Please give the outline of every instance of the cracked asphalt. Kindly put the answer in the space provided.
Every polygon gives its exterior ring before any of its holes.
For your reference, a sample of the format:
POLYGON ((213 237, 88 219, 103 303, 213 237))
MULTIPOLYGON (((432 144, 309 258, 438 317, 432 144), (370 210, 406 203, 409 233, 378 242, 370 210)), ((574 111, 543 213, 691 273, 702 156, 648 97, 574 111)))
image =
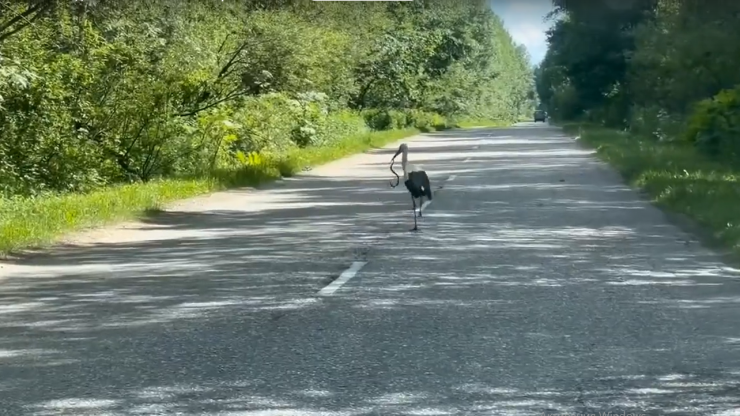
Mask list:
POLYGON ((667 220, 664 215, 623 184, 618 175, 556 127, 525 122, 515 127, 439 132, 408 139, 410 163, 423 166, 437 191, 414 234, 410 199, 403 188, 390 189, 388 163, 395 149, 390 147, 340 160, 260 191, 238 190, 181 202, 155 218, 74 237, 69 245, 0 266, 0 415, 215 415, 272 416, 638 414, 647 415, 740 415, 740 274, 667 220), (331 296, 315 296, 356 260, 368 264, 331 296))

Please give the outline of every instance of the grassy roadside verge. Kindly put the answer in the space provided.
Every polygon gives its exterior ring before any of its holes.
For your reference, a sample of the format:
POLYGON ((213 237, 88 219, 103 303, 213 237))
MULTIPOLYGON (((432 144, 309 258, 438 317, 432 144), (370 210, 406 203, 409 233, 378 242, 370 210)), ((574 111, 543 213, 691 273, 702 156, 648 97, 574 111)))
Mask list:
POLYGON ((713 247, 728 249, 736 260, 740 258, 740 179, 740 164, 731 165, 712 160, 701 154, 690 144, 675 142, 658 142, 652 139, 642 138, 617 131, 585 124, 566 124, 562 126, 566 132, 573 134, 581 133, 581 142, 595 149, 598 156, 618 170, 629 184, 646 192, 655 204, 669 212, 682 214, 697 224, 701 230, 700 238, 713 247))
POLYGON ((479 119, 465 119, 455 122, 458 128, 486 127, 506 127, 511 125, 511 123, 506 123, 498 121, 493 120, 479 119))
POLYGON ((420 133, 418 129, 406 129, 371 132, 345 139, 333 146, 300 150, 276 160, 263 159, 259 163, 237 171, 218 172, 209 178, 183 179, 170 179, 142 184, 134 184, 107 188, 87 194, 72 194, 31 199, 6 200, 0 199, 0 258, 21 250, 32 248, 42 248, 50 245, 66 234, 88 228, 138 218, 146 212, 162 208, 166 204, 179 200, 239 186, 256 186, 279 178, 293 175, 307 166, 315 166, 370 149, 381 147, 393 142, 420 133))

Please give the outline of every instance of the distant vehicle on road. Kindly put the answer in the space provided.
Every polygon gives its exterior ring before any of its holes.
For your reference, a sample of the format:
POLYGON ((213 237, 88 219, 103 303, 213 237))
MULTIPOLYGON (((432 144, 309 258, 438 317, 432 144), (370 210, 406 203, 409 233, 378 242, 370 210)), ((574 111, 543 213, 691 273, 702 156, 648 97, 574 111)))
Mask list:
POLYGON ((541 110, 537 110, 534 114, 534 121, 535 123, 539 121, 546 122, 547 115, 545 111, 541 110))

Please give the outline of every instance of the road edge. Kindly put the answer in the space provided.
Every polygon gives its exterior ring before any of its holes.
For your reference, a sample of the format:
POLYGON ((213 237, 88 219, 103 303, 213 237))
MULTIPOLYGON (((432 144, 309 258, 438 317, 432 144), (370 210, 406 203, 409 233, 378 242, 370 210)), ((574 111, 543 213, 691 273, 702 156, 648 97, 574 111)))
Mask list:
POLYGON ((652 197, 642 188, 631 184, 623 174, 609 163, 600 157, 596 149, 579 139, 571 133, 569 133, 561 126, 554 124, 550 125, 559 129, 567 137, 571 137, 579 148, 592 151, 594 152, 594 156, 600 163, 617 177, 619 177, 621 182, 635 193, 641 201, 648 203, 662 214, 667 223, 674 226, 691 238, 683 243, 687 244, 698 243, 703 248, 718 256, 721 261, 727 265, 734 268, 740 268, 740 258, 734 253, 723 245, 713 234, 710 230, 684 214, 670 210, 656 203, 652 197))

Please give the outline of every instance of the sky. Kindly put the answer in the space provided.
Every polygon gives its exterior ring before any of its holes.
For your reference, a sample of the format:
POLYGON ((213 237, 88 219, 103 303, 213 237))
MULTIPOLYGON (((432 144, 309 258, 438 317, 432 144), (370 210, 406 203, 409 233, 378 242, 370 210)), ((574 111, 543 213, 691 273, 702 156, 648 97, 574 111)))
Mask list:
POLYGON ((543 59, 547 49, 545 31, 550 27, 550 23, 544 23, 544 17, 553 9, 551 0, 491 0, 491 6, 494 12, 500 16, 503 20, 506 28, 516 42, 524 45, 529 52, 532 64, 537 64, 543 59))

